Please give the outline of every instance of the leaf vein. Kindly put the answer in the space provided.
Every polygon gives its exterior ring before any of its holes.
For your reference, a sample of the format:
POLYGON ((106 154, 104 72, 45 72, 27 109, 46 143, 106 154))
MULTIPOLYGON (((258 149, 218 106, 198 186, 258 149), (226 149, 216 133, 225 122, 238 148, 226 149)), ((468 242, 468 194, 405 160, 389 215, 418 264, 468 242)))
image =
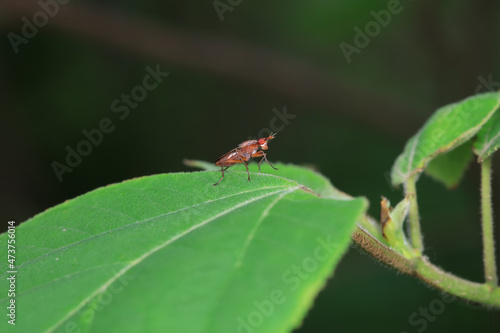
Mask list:
MULTIPOLYGON (((233 267, 231 274, 227 280, 227 282, 223 288, 221 288, 221 292, 216 302, 214 303, 220 303, 223 296, 229 285, 230 281, 234 276, 235 272, 240 268, 243 260, 248 250, 250 243, 265 217, 268 216, 270 210, 287 194, 297 189, 298 187, 284 192, 277 196, 263 211, 261 215, 250 232, 233 267)), ((210 316, 207 321, 206 327, 210 326, 211 319, 209 319, 214 317, 210 316)), ((214 305, 214 312, 216 308, 214 305)), ((208 329, 204 331, 209 331, 208 329)))
MULTIPOLYGON (((275 186, 269 187, 260 188, 252 190, 240 192, 230 195, 212 200, 208 200, 202 203, 197 204, 163 214, 152 217, 144 220, 138 221, 116 228, 108 230, 98 234, 92 235, 92 236, 64 246, 59 248, 55 249, 27 262, 23 263, 16 267, 20 268, 30 263, 40 260, 44 257, 49 255, 54 252, 63 250, 71 247, 81 243, 89 241, 97 237, 100 237, 109 233, 122 229, 126 228, 139 223, 143 223, 159 218, 172 214, 176 213, 210 203, 226 199, 232 197, 253 192, 260 190, 270 189, 277 188, 286 188, 286 186, 275 186)), ((7 274, 3 273, 0 277, 2 277, 7 274)))
MULTIPOLYGON (((107 290, 108 287, 119 278, 131 269, 153 254, 186 235, 216 219, 227 214, 252 202, 262 199, 280 192, 281 191, 274 191, 252 199, 250 200, 244 201, 215 215, 214 216, 199 223, 159 245, 150 250, 131 262, 107 281, 99 288, 81 302, 75 308, 70 311, 60 320, 47 330, 47 332, 52 332, 63 324, 63 323, 80 309, 88 303, 95 297, 101 293, 107 290)), ((300 187, 295 187, 288 190, 292 191, 300 187)))

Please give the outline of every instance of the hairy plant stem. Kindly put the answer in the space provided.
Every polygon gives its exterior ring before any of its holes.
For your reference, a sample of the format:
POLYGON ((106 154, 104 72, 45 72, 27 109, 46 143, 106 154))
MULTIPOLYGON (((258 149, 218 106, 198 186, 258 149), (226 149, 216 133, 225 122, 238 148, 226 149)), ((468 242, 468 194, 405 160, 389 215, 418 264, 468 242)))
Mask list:
POLYGON ((351 236, 356 245, 379 261, 395 269, 401 273, 416 277, 427 284, 447 293, 469 301, 476 302, 488 307, 492 307, 500 309, 500 288, 497 286, 492 286, 485 284, 480 284, 463 279, 446 272, 431 263, 423 255, 412 259, 406 258, 380 242, 371 235, 363 228, 358 226, 351 236))
POLYGON ((493 287, 497 285, 497 278, 495 256, 495 251, 493 231, 492 197, 491 194, 491 157, 484 159, 481 165, 481 201, 482 223, 483 249, 483 253, 485 276, 486 283, 493 287))
POLYGON ((409 196, 410 202, 409 214, 410 232, 410 237, 412 245, 420 254, 423 250, 423 242, 421 233, 419 212, 418 208, 416 188, 416 179, 417 175, 413 175, 407 180, 405 188, 406 195, 409 196))

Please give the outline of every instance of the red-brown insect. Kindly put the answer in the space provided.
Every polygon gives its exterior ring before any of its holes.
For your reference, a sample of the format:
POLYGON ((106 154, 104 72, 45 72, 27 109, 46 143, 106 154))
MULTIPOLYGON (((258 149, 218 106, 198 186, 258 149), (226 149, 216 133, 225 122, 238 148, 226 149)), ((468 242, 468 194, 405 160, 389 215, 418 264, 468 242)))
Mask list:
POLYGON ((214 161, 216 165, 221 167, 222 176, 220 180, 212 186, 218 185, 224 177, 224 171, 230 167, 235 164, 243 163, 247 169, 248 177, 249 182, 250 180, 250 176, 248 168, 248 162, 250 158, 259 157, 263 158, 258 162, 259 172, 261 172, 260 165, 264 159, 273 169, 277 170, 267 159, 266 155, 264 151, 268 149, 267 145, 268 141, 274 139, 276 134, 272 134, 266 138, 262 138, 258 140, 250 140, 243 142, 237 147, 225 154, 215 161, 214 161))

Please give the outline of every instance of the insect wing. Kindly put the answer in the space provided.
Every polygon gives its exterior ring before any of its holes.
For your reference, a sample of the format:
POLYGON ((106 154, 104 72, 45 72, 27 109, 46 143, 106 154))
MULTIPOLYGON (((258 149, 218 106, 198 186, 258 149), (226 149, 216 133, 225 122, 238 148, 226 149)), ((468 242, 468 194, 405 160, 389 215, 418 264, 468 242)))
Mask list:
POLYGON ((229 160, 229 156, 232 154, 237 154, 239 150, 239 148, 235 148, 225 154, 221 156, 217 159, 211 162, 211 163, 215 163, 225 158, 228 158, 229 160))

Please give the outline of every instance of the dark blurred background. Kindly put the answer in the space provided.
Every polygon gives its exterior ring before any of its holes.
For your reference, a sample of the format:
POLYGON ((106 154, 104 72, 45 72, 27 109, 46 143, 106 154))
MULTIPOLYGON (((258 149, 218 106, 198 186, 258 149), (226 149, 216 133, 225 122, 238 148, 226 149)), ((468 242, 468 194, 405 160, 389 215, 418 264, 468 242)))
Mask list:
MULTIPOLYGON (((313 165, 340 189, 355 196, 365 196, 371 201, 370 214, 378 217, 380 195, 385 195, 395 204, 402 196, 400 189, 392 189, 387 180, 391 165, 406 143, 436 108, 474 94, 500 88, 500 2, 496 0, 442 1, 297 1, 283 2, 247 1, 70 1, 50 1, 6 0, 0 1, 0 127, 1 143, 0 184, 1 220, 21 222, 50 207, 104 185, 139 176, 190 170, 182 164, 183 157, 211 161, 248 138, 268 133, 266 128, 280 132, 269 148, 269 160, 313 165), (93 133, 97 145, 80 147, 87 155, 57 176, 53 165, 67 165, 67 148, 77 150, 80 142, 86 139, 84 132, 93 133), (104 119, 109 133, 95 133, 104 119), (159 71, 156 82, 150 73, 159 71)), ((499 313, 456 301, 448 305, 431 321, 418 314, 411 323, 409 318, 441 296, 412 278, 397 275, 352 248, 318 298, 299 332, 500 332, 499 313)), ((473 161, 459 187, 451 191, 424 175, 418 184, 421 215, 427 255, 440 266, 467 279, 483 282, 479 200, 479 168, 473 161)), ((494 193, 500 193, 500 178, 494 179, 494 193)), ((494 196, 495 212, 500 212, 498 195, 494 196)), ((499 159, 493 163, 498 176, 499 159)))

